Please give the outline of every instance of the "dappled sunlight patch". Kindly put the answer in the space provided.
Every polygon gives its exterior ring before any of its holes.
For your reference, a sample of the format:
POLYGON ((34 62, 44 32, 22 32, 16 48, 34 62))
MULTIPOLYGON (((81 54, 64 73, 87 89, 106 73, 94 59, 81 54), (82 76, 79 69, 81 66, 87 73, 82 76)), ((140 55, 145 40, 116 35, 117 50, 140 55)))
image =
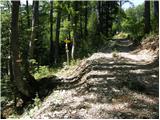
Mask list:
POLYGON ((149 72, 151 70, 141 69, 137 69, 135 70, 131 70, 128 72, 132 73, 143 74, 141 73, 149 72))
POLYGON ((107 53, 109 54, 105 53, 94 53, 92 56, 87 59, 88 60, 101 59, 99 58, 111 59, 112 58, 112 54, 107 53))
POLYGON ((91 75, 106 75, 110 72, 106 71, 102 71, 104 72, 100 71, 92 71, 88 74, 91 75))
POLYGON ((130 59, 134 61, 140 62, 141 61, 147 61, 145 62, 150 61, 153 59, 150 55, 146 54, 139 54, 135 55, 137 54, 133 54, 122 52, 120 54, 119 52, 119 56, 129 59, 130 59))
POLYGON ((110 73, 107 71, 102 71, 104 72, 100 71, 92 71, 86 76, 96 76, 94 77, 98 76, 96 77, 100 76, 104 76, 104 77, 108 75, 110 73))
POLYGON ((111 88, 113 92, 120 92, 120 90, 116 88, 113 87, 111 88))
POLYGON ((158 104, 158 99, 154 98, 141 94, 133 93, 133 95, 134 99, 141 100, 145 102, 145 103, 152 104, 158 104))
POLYGON ((91 104, 92 106, 93 107, 89 110, 94 110, 94 108, 97 112, 99 109, 104 109, 106 111, 116 111, 123 110, 128 107, 129 107, 129 103, 123 102, 125 103, 120 103, 106 104, 108 103, 100 104, 91 104))
POLYGON ((159 78, 158 77, 157 75, 151 75, 151 77, 155 78, 159 78))
POLYGON ((117 78, 115 77, 107 77, 107 80, 115 80, 117 78))

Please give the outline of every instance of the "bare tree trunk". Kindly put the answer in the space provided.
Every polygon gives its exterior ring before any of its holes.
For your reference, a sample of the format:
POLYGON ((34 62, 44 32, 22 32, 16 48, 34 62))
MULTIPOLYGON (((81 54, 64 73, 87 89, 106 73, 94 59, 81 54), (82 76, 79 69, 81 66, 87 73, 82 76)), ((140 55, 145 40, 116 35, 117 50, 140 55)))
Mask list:
MULTIPOLYGON (((76 42, 75 42, 77 38, 77 15, 76 13, 73 17, 73 24, 74 22, 73 29, 73 38, 72 45, 71 56, 72 60, 74 60, 75 46, 76 42)), ((74 8, 76 12, 78 9, 78 5, 77 1, 74 1, 74 8)))
POLYGON ((145 11, 144 15, 145 21, 145 31, 144 29, 145 33, 149 33, 151 28, 150 21, 150 1, 145 1, 145 11))
POLYGON ((56 35, 55 48, 55 55, 54 59, 56 59, 54 61, 56 65, 58 63, 59 53, 59 39, 60 29, 61 15, 61 9, 59 6, 58 11, 56 23, 56 35))
POLYGON ((54 53, 53 48, 53 0, 51 0, 50 3, 51 6, 50 11, 50 64, 54 63, 53 62, 54 55, 53 51, 54 53))
MULTIPOLYGON (((74 51, 75 51, 75 37, 73 38, 73 40, 72 40, 71 58, 72 58, 72 60, 74 60, 74 51)), ((75 36, 75 35, 74 35, 75 36)))
POLYGON ((12 1, 12 8, 11 25, 11 50, 12 70, 13 79, 15 83, 18 90, 24 95, 28 97, 30 97, 32 94, 31 90, 32 91, 25 81, 22 79, 21 70, 21 63, 19 51, 19 32, 18 28, 19 29, 18 25, 19 11, 20 1, 12 1))
POLYGON ((38 11, 39 1, 33 1, 33 10, 32 23, 31 36, 31 40, 29 44, 29 53, 30 59, 33 59, 34 46, 34 42, 36 38, 37 29, 38 25, 38 19, 37 21, 38 15, 38 11))

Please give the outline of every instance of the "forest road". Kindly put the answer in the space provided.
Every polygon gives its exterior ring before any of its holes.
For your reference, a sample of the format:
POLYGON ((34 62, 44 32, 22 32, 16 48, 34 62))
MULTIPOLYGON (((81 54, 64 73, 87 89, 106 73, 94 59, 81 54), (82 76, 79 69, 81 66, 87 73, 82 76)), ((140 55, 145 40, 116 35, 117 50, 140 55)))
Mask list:
MULTIPOLYGON (((54 90, 43 102, 39 109, 35 108, 35 112, 30 116, 24 115, 23 118, 27 118, 28 117, 36 119, 64 119, 62 118, 69 119, 67 118, 76 119, 90 119, 94 118, 99 119, 109 119, 107 118, 117 119, 121 118, 122 119, 126 118, 129 119, 142 119, 147 118, 151 119, 159 117, 159 97, 158 99, 159 91, 159 83, 158 85, 159 77, 159 67, 155 61, 154 63, 154 56, 145 50, 137 52, 133 51, 125 51, 124 47, 129 47, 125 46, 121 46, 116 53, 111 53, 101 52, 95 53, 90 57, 82 62, 73 72, 75 73, 75 77, 79 75, 79 79, 75 82, 67 84, 54 90)), ((127 43, 123 41, 119 43, 127 43)))

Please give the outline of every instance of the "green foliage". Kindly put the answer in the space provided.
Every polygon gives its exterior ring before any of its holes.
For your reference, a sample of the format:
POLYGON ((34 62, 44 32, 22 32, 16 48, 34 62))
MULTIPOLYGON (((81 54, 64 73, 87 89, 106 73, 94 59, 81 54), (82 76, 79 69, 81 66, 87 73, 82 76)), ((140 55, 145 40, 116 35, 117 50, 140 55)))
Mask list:
POLYGON ((20 116, 18 115, 16 111, 13 111, 12 115, 10 115, 8 119, 19 119, 20 116))
POLYGON ((31 73, 35 73, 37 71, 38 67, 38 62, 34 59, 30 59, 29 62, 30 65, 30 69, 31 73))
POLYGON ((78 64, 80 60, 78 59, 74 60, 71 60, 70 65, 73 66, 78 64))
POLYGON ((112 31, 115 33, 119 31, 120 28, 120 24, 116 23, 113 23, 112 27, 112 31))
POLYGON ((30 59, 29 63, 30 61, 30 64, 34 65, 38 64, 37 63, 35 59, 30 59))
MULTIPOLYGON (((108 42, 108 47, 112 48, 116 45, 116 41, 109 40, 111 41, 108 42)), ((115 50, 116 49, 112 50, 115 51, 115 50)))
POLYGON ((129 37, 130 36, 129 33, 127 33, 121 32, 113 36, 114 39, 124 39, 129 37))
POLYGON ((97 23, 97 17, 95 12, 92 12, 88 19, 88 32, 89 30, 88 40, 86 42, 86 47, 90 47, 89 48, 92 46, 97 45, 97 41, 98 43, 99 39, 96 39, 99 37, 96 35, 97 23))
POLYGON ((59 68, 51 68, 47 66, 39 66, 39 68, 37 68, 36 72, 34 74, 35 79, 39 79, 44 77, 51 76, 58 72, 59 68))
POLYGON ((12 82, 10 80, 10 76, 9 75, 5 75, 3 78, 2 77, 0 81, 1 85, 1 103, 4 103, 2 102, 6 103, 14 98, 13 91, 13 86, 14 86, 12 82))
MULTIPOLYGON (((67 19, 65 20, 64 20, 62 24, 64 26, 61 26, 61 31, 60 40, 63 41, 68 37, 69 33, 70 32, 71 32, 71 21, 68 21, 67 19)), ((71 34, 71 38, 73 38, 73 33, 74 32, 70 33, 71 34)))
POLYGON ((34 106, 38 107, 39 108, 40 107, 42 103, 40 98, 39 97, 37 93, 36 96, 34 99, 34 106))
POLYGON ((88 32, 89 30, 91 34, 95 33, 97 31, 95 31, 97 27, 97 17, 96 12, 92 12, 90 16, 89 15, 88 24, 88 32))
POLYGON ((1 73, 2 77, 7 73, 7 67, 6 65, 8 64, 9 60, 8 58, 10 58, 10 45, 9 47, 10 43, 10 24, 9 24, 11 19, 10 12, 10 3, 7 1, 1 1, 1 5, 4 7, 1 7, 1 17, 0 15, 1 19, 1 41, 0 39, 1 43, 1 71, 2 69, 1 73))
POLYGON ((127 18, 124 18, 121 24, 122 28, 123 31, 129 33, 130 33, 131 37, 133 37, 135 39, 139 38, 139 37, 144 35, 144 20, 143 16, 144 12, 144 4, 140 5, 134 8, 130 8, 125 11, 127 18))

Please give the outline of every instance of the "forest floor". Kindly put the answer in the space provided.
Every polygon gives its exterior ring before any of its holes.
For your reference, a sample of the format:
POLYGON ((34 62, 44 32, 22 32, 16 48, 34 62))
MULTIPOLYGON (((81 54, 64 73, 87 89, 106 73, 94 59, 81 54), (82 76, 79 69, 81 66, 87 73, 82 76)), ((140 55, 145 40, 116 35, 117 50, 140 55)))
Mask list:
POLYGON ((117 43, 116 48, 117 46, 116 52, 109 51, 105 46, 101 51, 95 53, 87 59, 82 60, 82 62, 72 70, 64 69, 57 76, 64 84, 57 86, 50 95, 46 97, 43 101, 40 106, 36 106, 29 111, 24 113, 20 118, 49 119, 61 119, 65 118, 80 119, 101 119, 101 118, 105 119, 110 118, 114 119, 125 118, 131 119, 136 118, 159 118, 159 62, 158 64, 159 58, 159 48, 158 44, 159 40, 158 36, 152 38, 147 38, 136 50, 131 50, 132 42, 128 40, 122 40, 117 43), (62 76, 62 72, 69 73, 62 76))

